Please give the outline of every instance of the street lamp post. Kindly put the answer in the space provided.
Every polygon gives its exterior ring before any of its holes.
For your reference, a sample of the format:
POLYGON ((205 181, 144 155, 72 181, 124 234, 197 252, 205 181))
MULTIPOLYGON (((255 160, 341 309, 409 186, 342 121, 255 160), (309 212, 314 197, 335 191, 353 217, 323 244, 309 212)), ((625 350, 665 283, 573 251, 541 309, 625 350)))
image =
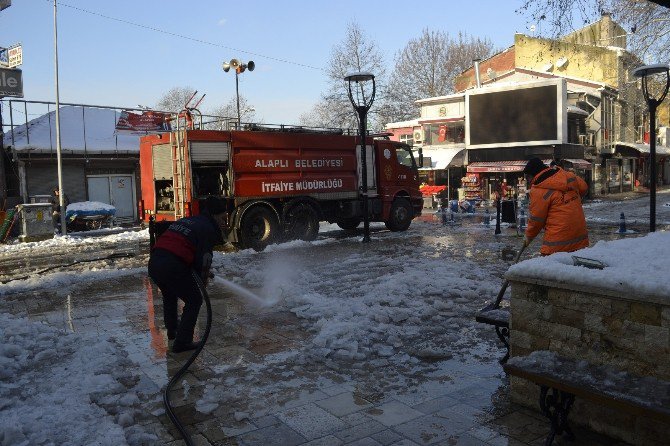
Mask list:
POLYGON ((354 108, 358 115, 359 123, 359 136, 361 147, 361 185, 360 189, 363 200, 363 210, 364 232, 363 243, 370 243, 369 224, 368 195, 366 143, 365 139, 366 135, 366 120, 367 114, 374 100, 376 91, 375 78, 373 74, 365 72, 350 73, 343 79, 348 82, 348 96, 354 108), (365 88, 370 84, 371 88, 365 88))
POLYGON ((232 67, 235 71, 236 93, 237 108, 238 122, 238 127, 241 128, 240 98, 239 97, 239 75, 246 70, 253 71, 255 68, 255 64, 252 60, 245 64, 236 59, 232 59, 229 63, 223 62, 223 68, 224 72, 228 72, 232 67))
POLYGON ((54 20, 54 53, 55 75, 55 106, 57 162, 57 173, 59 194, 58 198, 59 200, 61 235, 67 235, 66 220, 66 209, 64 203, 63 176, 62 167, 61 144, 61 138, 60 117, 59 112, 60 106, 59 97, 58 46, 57 23, 57 1, 54 0, 53 4, 54 20))
POLYGON ((666 64, 654 64, 638 67, 633 72, 633 76, 641 78, 643 93, 649 109, 650 121, 650 184, 650 232, 654 232, 656 228, 656 131, 655 127, 656 115, 656 109, 664 100, 670 86, 670 65, 666 64), (659 96, 657 98, 650 95, 649 88, 649 76, 664 74, 665 80, 659 96))

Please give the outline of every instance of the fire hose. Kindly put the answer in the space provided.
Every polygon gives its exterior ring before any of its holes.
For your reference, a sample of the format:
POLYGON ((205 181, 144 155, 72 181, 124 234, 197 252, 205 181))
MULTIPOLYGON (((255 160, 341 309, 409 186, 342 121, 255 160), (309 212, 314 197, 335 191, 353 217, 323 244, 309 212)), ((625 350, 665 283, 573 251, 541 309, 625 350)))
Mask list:
POLYGON ((163 400, 166 412, 171 421, 180 433, 186 445, 190 446, 194 445, 193 441, 189 434, 173 411, 170 401, 169 393, 173 385, 182 377, 189 367, 195 360, 204 348, 210 332, 212 319, 212 312, 210 300, 204 284, 198 274, 192 270, 191 273, 197 285, 201 295, 206 305, 207 314, 207 318, 205 330, 197 347, 186 362, 175 374, 169 381, 163 392, 163 400))

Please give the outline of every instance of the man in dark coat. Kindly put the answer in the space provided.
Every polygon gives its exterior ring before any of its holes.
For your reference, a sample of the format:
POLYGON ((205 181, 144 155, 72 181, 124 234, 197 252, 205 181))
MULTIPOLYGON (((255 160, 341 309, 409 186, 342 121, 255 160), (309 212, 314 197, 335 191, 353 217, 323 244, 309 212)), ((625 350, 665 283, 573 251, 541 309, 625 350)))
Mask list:
POLYGON ((159 288, 163 296, 164 320, 169 340, 175 339, 171 350, 176 353, 196 349, 199 345, 192 341, 202 299, 197 283, 192 274, 192 270, 206 283, 209 276, 214 245, 223 244, 222 231, 226 219, 225 206, 215 198, 211 197, 201 203, 201 212, 198 216, 182 218, 171 224, 168 228, 158 239, 152 249, 148 265, 149 275, 159 288), (180 321, 178 317, 178 298, 185 303, 180 321))
POLYGON ((61 211, 65 213, 70 202, 68 197, 66 193, 63 196, 63 201, 64 209, 61 209, 60 202, 60 191, 58 188, 54 188, 53 193, 51 198, 52 212, 52 220, 54 229, 60 233, 62 232, 61 225, 61 211))

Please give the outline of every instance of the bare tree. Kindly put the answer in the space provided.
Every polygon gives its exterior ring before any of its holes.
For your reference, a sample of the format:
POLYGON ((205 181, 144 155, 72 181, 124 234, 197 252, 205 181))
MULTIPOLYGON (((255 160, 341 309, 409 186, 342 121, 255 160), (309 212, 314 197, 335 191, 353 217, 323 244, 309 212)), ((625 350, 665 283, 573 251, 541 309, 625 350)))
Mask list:
POLYGON ((431 31, 425 28, 420 37, 409 41, 403 50, 398 53, 386 96, 385 119, 389 121, 407 120, 418 116, 418 108, 414 102, 418 99, 445 95, 454 92, 454 78, 461 72, 471 66, 473 58, 486 58, 492 53, 493 45, 489 39, 474 38, 460 32, 455 40, 442 31, 431 31))
POLYGON ((174 87, 164 94, 163 95, 156 105, 156 108, 161 111, 178 112, 184 109, 188 100, 192 97, 196 90, 189 86, 184 86, 182 87, 174 87))
MULTIPOLYGON (((351 128, 357 127, 357 117, 347 95, 347 86, 344 77, 350 72, 369 72, 375 75, 378 92, 383 91, 386 79, 386 71, 384 58, 376 43, 367 37, 357 23, 350 23, 348 27, 344 40, 333 48, 326 71, 329 84, 328 89, 322 96, 321 101, 314 106, 311 112, 301 116, 301 124, 313 126, 351 128)), ((374 128, 375 121, 378 111, 373 107, 370 112, 370 123, 367 128, 374 128)))
POLYGON ((628 49, 642 59, 646 59, 650 61, 667 61, 670 57, 670 8, 645 0, 526 0, 521 8, 517 12, 523 14, 539 24, 546 23, 550 26, 544 33, 549 36, 555 38, 572 31, 586 24, 596 21, 603 12, 610 12, 615 20, 627 31, 628 49))
MULTIPOLYGON (((237 119, 237 101, 236 97, 232 97, 229 101, 213 110, 212 114, 216 116, 237 119)), ((254 122, 256 109, 247 100, 244 96, 239 96, 240 108, 240 116, 242 122, 254 122)))

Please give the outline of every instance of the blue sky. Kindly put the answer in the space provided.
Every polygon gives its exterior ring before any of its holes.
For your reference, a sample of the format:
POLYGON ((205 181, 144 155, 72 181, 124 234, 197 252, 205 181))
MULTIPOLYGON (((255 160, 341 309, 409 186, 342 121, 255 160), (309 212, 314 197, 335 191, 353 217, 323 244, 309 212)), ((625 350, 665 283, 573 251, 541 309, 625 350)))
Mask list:
MULTIPOLYGON (((424 28, 445 31, 455 36, 460 30, 474 36, 490 38, 496 47, 503 48, 512 44, 514 32, 526 32, 529 25, 524 17, 515 12, 522 0, 425 1, 416 3, 375 0, 344 1, 298 0, 272 1, 249 0, 236 2, 205 0, 184 1, 128 0, 104 1, 66 0, 59 4, 58 12, 60 96, 62 102, 133 107, 139 104, 154 106, 164 92, 175 86, 190 86, 207 95, 200 108, 206 111, 226 102, 235 95, 234 72, 223 73, 221 63, 235 57, 243 61, 254 60, 257 69, 240 75, 240 92, 256 109, 256 118, 269 123, 296 123, 300 114, 308 111, 327 87, 325 72, 320 69, 326 66, 333 46, 342 41, 348 23, 355 21, 379 46, 387 60, 390 73, 394 55, 411 39, 419 36, 424 28), (211 45, 188 40, 83 12, 74 7, 217 44, 211 45)), ((22 42, 25 99, 54 101, 53 23, 53 2, 49 0, 14 0, 12 6, 0 13, 0 47, 22 42)))

